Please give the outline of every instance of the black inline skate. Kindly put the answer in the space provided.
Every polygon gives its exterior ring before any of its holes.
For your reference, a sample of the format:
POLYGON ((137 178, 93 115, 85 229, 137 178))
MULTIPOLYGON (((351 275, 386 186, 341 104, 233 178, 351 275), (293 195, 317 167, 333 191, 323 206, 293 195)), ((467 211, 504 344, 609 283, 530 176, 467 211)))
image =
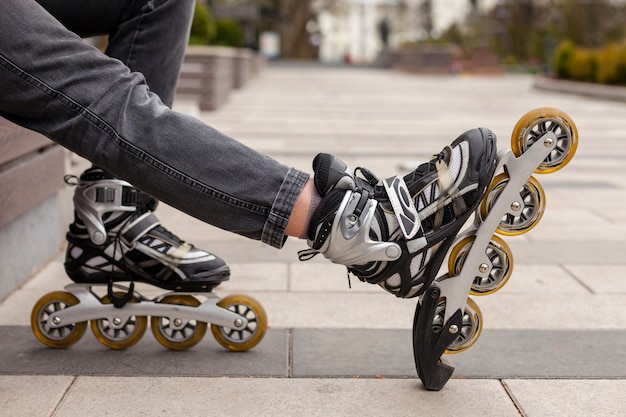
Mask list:
POLYGON ((314 161, 315 185, 323 200, 314 214, 308 235, 309 249, 299 254, 303 261, 320 252, 331 261, 348 266, 348 270, 363 281, 378 284, 399 297, 418 297, 413 328, 413 351, 418 374, 427 390, 441 390, 455 369, 442 360, 442 355, 465 351, 475 343, 482 331, 482 315, 478 306, 468 295, 482 296, 494 293, 504 286, 512 274, 513 260, 510 248, 495 232, 507 236, 519 235, 530 230, 539 222, 545 209, 545 192, 531 173, 551 173, 564 167, 574 156, 578 142, 578 132, 572 120, 562 111, 551 108, 539 108, 524 115, 513 129, 511 148, 497 152, 495 135, 487 129, 476 129, 465 133, 430 161, 404 177, 392 177, 381 182, 369 171, 359 168, 353 175, 340 160, 331 155, 321 154, 314 161), (448 259, 447 272, 437 276, 446 257, 448 259))
POLYGON ((47 346, 58 348, 67 347, 79 340, 86 328, 86 320, 91 320, 92 330, 100 342, 113 349, 127 348, 140 340, 147 327, 147 315, 151 316, 151 328, 157 340, 166 347, 175 350, 189 349, 203 338, 208 322, 212 323, 212 331, 219 343, 231 350, 246 350, 256 345, 263 337, 267 325, 266 315, 259 303, 246 296, 230 296, 220 300, 211 291, 222 282, 229 279, 230 270, 222 259, 183 241, 163 227, 153 213, 157 203, 154 198, 98 168, 91 168, 84 172, 78 181, 75 177, 66 177, 66 182, 77 186, 74 196, 75 218, 67 234, 66 271, 75 284, 68 285, 65 292, 55 292, 42 297, 33 310, 31 322, 36 337, 47 346), (135 291, 135 282, 143 282, 172 292, 150 300, 135 291), (96 288, 107 288, 104 295, 97 295, 96 288), (198 300, 199 296, 207 299, 202 303, 198 300), (127 288, 119 283, 128 283, 127 288))
POLYGON ((419 296, 429 287, 457 233, 480 202, 496 167, 496 137, 489 129, 479 128, 464 133, 432 159, 404 177, 391 177, 381 182, 368 170, 358 167, 353 175, 342 161, 331 155, 321 154, 314 159, 315 185, 323 199, 313 215, 308 234, 309 249, 300 253, 300 258, 304 260, 320 252, 333 262, 346 265, 349 271, 363 281, 376 284, 399 297, 407 298, 419 296))

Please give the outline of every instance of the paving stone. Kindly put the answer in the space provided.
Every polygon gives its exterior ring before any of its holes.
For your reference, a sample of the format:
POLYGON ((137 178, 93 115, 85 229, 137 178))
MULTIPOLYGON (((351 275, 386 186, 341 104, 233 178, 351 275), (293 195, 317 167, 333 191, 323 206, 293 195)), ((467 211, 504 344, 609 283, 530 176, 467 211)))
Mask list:
POLYGON ((520 408, 524 416, 531 417, 593 416, 612 417, 624 416, 626 408, 626 380, 537 380, 507 380, 503 382, 520 408))
POLYGON ((45 417, 52 416, 57 406, 61 401, 66 392, 70 387, 75 378, 71 376, 43 376, 33 375, 11 376, 0 375, 0 417, 45 417))
POLYGON ((274 378, 127 378, 79 377, 54 417, 143 416, 197 416, 326 417, 330 416, 357 417, 367 416, 430 417, 434 416, 459 417, 470 415, 479 415, 485 417, 519 417, 519 413, 499 381, 473 381, 455 380, 450 382, 443 391, 436 393, 425 391, 414 380, 370 379, 296 379, 274 378))
MULTIPOLYGON (((21 326, 0 326, 0 374, 67 375, 164 376, 194 376, 365 377, 416 378, 411 330, 365 329, 295 329, 290 337, 287 330, 270 329, 262 343, 248 352, 236 353, 226 351, 209 337, 193 348, 184 352, 170 352, 146 335, 137 345, 123 351, 112 351, 102 346, 90 335, 86 335, 75 345, 67 349, 57 350, 47 348, 36 341, 29 328, 21 326)), ((484 330, 476 344, 465 352, 446 356, 456 369, 454 376, 458 378, 626 378, 626 333, 622 331, 584 331, 484 330)))
MULTIPOLYGON (((525 330, 484 330, 475 345, 466 351, 455 355, 446 355, 456 369, 454 376, 458 378, 511 378, 515 377, 534 378, 626 378, 626 331, 547 331, 525 330)), ((365 330, 353 329, 301 330, 295 329, 293 336, 293 375, 310 377, 331 376, 340 377, 354 375, 374 377, 378 375, 401 377, 415 377, 416 373, 413 356, 411 332, 403 330, 365 330)))
POLYGON ((605 378, 626 378, 626 330, 612 331, 590 330, 573 331, 513 330, 485 330, 474 346, 464 352, 448 356, 456 368, 455 376, 473 378, 605 378))
POLYGON ((36 340, 29 327, 17 326, 0 326, 0 374, 11 375, 58 375, 163 376, 275 376, 284 377, 288 375, 288 347, 286 330, 269 330, 262 342, 253 349, 246 352, 230 352, 218 345, 210 335, 210 329, 201 342, 190 350, 179 352, 171 351, 158 344, 151 335, 147 334, 134 347, 121 351, 111 350, 99 344, 88 330, 81 340, 70 348, 58 350, 47 348, 36 340))

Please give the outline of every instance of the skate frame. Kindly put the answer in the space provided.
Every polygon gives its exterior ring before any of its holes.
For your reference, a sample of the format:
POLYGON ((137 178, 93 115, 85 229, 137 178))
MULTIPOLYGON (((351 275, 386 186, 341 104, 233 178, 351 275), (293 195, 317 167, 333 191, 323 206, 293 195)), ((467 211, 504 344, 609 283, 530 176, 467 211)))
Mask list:
POLYGON ((47 324, 53 329, 88 320, 107 319, 111 327, 115 329, 122 329, 132 316, 138 316, 169 317, 173 323, 175 319, 196 320, 236 330, 244 330, 248 324, 247 318, 217 305, 220 299, 214 292, 193 293, 175 292, 177 294, 202 295, 207 299, 196 307, 175 304, 159 303, 156 300, 174 292, 163 294, 152 300, 142 296, 138 292, 133 292, 141 301, 136 303, 130 302, 125 304, 123 309, 115 308, 113 304, 102 304, 99 297, 90 289, 97 284, 69 284, 63 288, 81 301, 75 305, 50 314, 47 324))
POLYGON ((452 374, 454 368, 441 361, 441 356, 452 342, 458 337, 469 294, 474 280, 478 277, 483 279, 489 276, 493 266, 486 252, 490 242, 503 217, 508 214, 515 216, 524 211, 524 202, 520 192, 533 173, 557 146, 557 136, 552 132, 547 132, 542 136, 520 156, 516 157, 511 149, 506 148, 498 152, 499 161, 494 176, 502 171, 508 173, 508 181, 501 191, 485 219, 481 219, 479 212, 480 207, 476 210, 474 222, 469 228, 457 237, 456 242, 468 236, 476 236, 464 261, 460 274, 451 277, 449 272, 437 278, 420 298, 417 305, 413 329, 414 354, 418 373, 427 390, 438 390, 443 387, 452 374), (433 328, 433 320, 438 300, 445 298, 445 308, 442 328, 436 332, 433 328))

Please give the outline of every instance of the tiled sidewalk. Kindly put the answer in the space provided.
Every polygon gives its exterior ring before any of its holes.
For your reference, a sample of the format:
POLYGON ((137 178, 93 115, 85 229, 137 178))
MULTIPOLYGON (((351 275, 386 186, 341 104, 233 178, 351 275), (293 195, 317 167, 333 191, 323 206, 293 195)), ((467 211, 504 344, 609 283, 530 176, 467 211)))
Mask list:
POLYGON ((483 314, 484 332, 476 344, 466 352, 449 357, 456 368, 454 378, 438 393, 424 391, 417 379, 412 356, 411 331, 415 300, 401 300, 354 279, 349 290, 344 268, 317 259, 301 264, 295 254, 304 242, 290 241, 282 252, 215 229, 163 205, 156 211, 163 224, 180 236, 227 259, 233 271, 232 278, 217 291, 221 295, 244 292, 258 299, 268 312, 271 327, 264 341, 252 351, 241 354, 226 352, 207 334, 201 344, 186 352, 167 352, 148 333, 135 347, 118 353, 100 346, 90 334, 70 349, 58 351, 45 348, 34 339, 28 326, 30 310, 39 296, 67 285, 61 255, 0 305, 0 416, 206 415, 329 416, 589 416, 620 415, 626 407, 626 286, 622 275, 626 264, 625 172, 626 143, 623 139, 626 104, 535 90, 528 76, 474 77, 425 77, 386 71, 337 68, 268 66, 247 88, 234 94, 225 107, 214 113, 199 113, 186 103, 177 103, 177 109, 194 113, 212 126, 285 163, 310 172, 310 162, 318 151, 337 153, 351 166, 365 166, 384 178, 422 162, 463 131, 476 126, 488 126, 499 135, 499 147, 509 146, 508 136, 519 117, 534 107, 552 106, 566 111, 579 126, 580 142, 576 158, 560 172, 538 177, 547 194, 547 210, 540 224, 527 235, 505 239, 512 248, 516 266, 509 284, 497 294, 475 298, 483 314))

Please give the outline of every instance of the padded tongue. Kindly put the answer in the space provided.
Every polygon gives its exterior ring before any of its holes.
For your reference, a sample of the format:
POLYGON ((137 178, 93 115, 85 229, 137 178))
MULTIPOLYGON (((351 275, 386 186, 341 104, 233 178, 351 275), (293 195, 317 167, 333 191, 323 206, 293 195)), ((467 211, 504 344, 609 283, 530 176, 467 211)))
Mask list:
POLYGON ((339 159, 332 155, 324 153, 320 153, 313 159, 314 181, 315 187, 322 197, 334 189, 355 190, 355 182, 353 176, 346 165, 339 159))

